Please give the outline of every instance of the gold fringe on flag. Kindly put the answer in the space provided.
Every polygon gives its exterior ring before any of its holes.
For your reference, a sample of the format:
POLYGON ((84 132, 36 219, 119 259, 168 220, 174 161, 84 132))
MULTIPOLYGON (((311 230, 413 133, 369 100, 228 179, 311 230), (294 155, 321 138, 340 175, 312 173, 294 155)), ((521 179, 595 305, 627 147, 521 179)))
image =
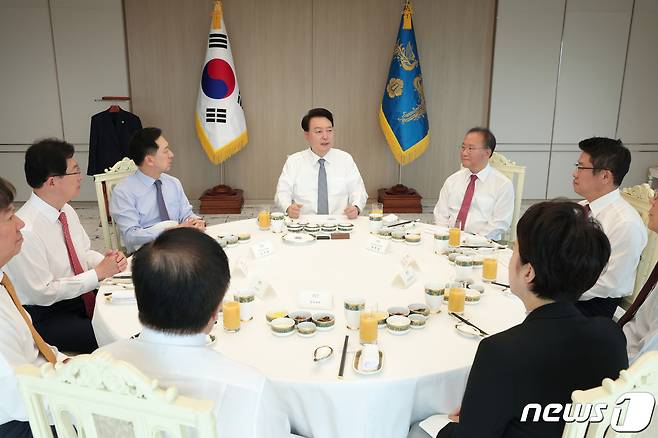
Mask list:
POLYGON ((245 128, 245 131, 237 137, 219 149, 216 150, 208 138, 202 125, 198 114, 195 111, 195 124, 197 136, 210 161, 216 165, 223 162, 241 150, 248 142, 248 132, 245 128))
POLYGON ((410 163, 420 156, 427 148, 430 138, 429 133, 422 139, 406 151, 403 151, 399 143, 386 118, 381 105, 380 104, 379 117, 380 126, 389 146, 389 147, 397 162, 401 165, 405 165, 410 163))

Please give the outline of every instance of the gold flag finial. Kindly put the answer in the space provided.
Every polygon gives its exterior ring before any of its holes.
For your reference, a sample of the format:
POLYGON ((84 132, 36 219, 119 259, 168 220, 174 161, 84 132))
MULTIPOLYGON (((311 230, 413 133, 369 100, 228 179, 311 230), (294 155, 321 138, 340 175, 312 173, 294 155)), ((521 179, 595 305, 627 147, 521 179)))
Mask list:
POLYGON ((406 1, 403 12, 404 19, 403 22, 403 29, 408 30, 412 29, 412 22, 413 8, 411 4, 411 0, 406 0, 406 1))
POLYGON ((218 30, 221 29, 222 13, 222 11, 221 0, 215 0, 214 8, 212 14, 212 29, 218 30))

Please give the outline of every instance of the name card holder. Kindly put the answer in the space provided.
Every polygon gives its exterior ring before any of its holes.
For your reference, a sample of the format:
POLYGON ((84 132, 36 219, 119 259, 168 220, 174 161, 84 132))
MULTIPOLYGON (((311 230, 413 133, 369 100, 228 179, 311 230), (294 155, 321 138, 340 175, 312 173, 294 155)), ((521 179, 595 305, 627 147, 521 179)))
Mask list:
POLYGON ((331 292, 323 291, 299 291, 297 299, 298 305, 303 308, 323 309, 328 310, 333 309, 333 295, 331 292))
POLYGON ((385 254, 387 250, 389 243, 388 241, 382 239, 375 236, 370 236, 366 245, 366 249, 372 252, 380 254, 385 254))
POLYGON ((249 265, 246 259, 241 257, 236 260, 233 270, 235 272, 240 272, 245 276, 243 277, 248 277, 249 273, 249 265))
POLYGON ((406 289, 417 280, 416 272, 412 267, 408 267, 400 270, 396 275, 393 281, 394 285, 396 283, 401 284, 402 287, 406 289))
POLYGON ((264 279, 260 277, 254 276, 250 282, 249 289, 253 290, 255 295, 262 300, 275 298, 277 296, 276 292, 269 282, 264 279))
POLYGON ((418 263, 410 254, 406 253, 407 254, 404 254, 401 260, 401 265, 403 269, 410 268, 417 269, 415 270, 420 270, 420 267, 418 263))
POLYGON ((273 243, 270 239, 253 244, 251 250, 253 255, 255 259, 260 259, 272 255, 275 251, 273 243))

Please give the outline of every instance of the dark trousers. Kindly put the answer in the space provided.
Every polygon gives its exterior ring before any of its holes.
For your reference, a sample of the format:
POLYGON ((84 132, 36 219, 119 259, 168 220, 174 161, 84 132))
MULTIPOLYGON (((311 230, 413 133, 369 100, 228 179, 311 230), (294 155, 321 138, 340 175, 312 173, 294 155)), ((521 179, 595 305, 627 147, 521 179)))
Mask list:
POLYGON ((86 315, 84 303, 80 296, 72 299, 60 301, 50 306, 40 306, 30 305, 24 306, 32 318, 34 326, 47 343, 55 346, 62 352, 92 353, 98 346, 92 327, 91 321, 86 315))
POLYGON ((622 298, 594 298, 589 300, 576 302, 576 306, 586 317, 603 316, 612 319, 615 311, 621 302, 622 298))
POLYGON ((32 438, 33 436, 28 422, 15 421, 11 421, 0 425, 0 437, 5 438, 32 438))

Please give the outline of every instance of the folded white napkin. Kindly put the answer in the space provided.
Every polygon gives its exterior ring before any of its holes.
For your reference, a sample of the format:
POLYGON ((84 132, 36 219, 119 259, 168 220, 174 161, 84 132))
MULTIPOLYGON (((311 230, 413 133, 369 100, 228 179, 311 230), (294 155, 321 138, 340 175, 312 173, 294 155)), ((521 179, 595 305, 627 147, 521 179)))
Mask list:
POLYGON ((103 289, 103 293, 111 293, 111 297, 110 302, 117 304, 128 303, 132 303, 136 302, 135 294, 134 289, 129 289, 118 287, 108 287, 103 289))
POLYGON ((377 344, 366 344, 363 348, 361 354, 359 365, 359 371, 373 371, 377 369, 379 365, 379 350, 377 344))
POLYGON ((438 414, 427 418, 419 423, 420 428, 427 432, 430 436, 435 437, 441 429, 451 422, 446 414, 438 414))
POLYGON ((463 236, 462 241, 463 239, 464 244, 472 246, 486 246, 490 245, 489 239, 483 236, 464 233, 461 235, 463 236))
POLYGON ((399 217, 393 214, 389 214, 382 218, 382 220, 387 224, 392 224, 398 221, 399 217))

